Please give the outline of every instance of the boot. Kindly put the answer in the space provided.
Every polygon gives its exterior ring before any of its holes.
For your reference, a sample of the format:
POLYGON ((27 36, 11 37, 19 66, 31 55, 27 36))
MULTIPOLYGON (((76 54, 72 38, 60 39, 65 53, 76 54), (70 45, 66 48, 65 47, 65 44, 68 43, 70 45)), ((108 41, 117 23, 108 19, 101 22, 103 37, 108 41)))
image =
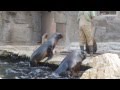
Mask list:
POLYGON ((93 45, 89 46, 87 47, 89 47, 90 55, 91 56, 93 56, 93 45))
POLYGON ((84 54, 84 46, 80 46, 81 52, 82 53, 84 54))

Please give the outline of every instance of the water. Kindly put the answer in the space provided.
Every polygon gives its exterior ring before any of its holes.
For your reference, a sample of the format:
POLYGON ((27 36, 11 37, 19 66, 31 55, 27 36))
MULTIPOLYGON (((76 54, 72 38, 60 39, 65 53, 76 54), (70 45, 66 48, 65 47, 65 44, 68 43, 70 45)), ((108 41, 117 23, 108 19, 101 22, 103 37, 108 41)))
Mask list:
MULTIPOLYGON (((79 79, 79 77, 70 77, 66 71, 62 76, 56 78, 56 77, 50 75, 58 68, 58 65, 56 64, 45 63, 41 62, 38 67, 30 67, 29 57, 25 56, 26 55, 20 56, 19 55, 9 52, 5 51, 1 51, 0 56, 0 79, 79 79)), ((80 70, 80 75, 82 75, 83 71, 84 71, 89 68, 85 67, 82 66, 80 70)), ((58 59, 57 57, 56 59, 58 59)))
MULTIPOLYGON (((55 79, 55 77, 50 77, 50 76, 52 73, 57 67, 55 68, 48 66, 45 65, 37 67, 29 67, 29 62, 27 61, 22 61, 14 63, 12 62, 8 63, 10 62, 4 62, 0 60, 0 78, 5 79, 55 79)), ((62 77, 56 78, 59 79, 66 79, 70 78, 67 76, 62 77)))
MULTIPOLYGON (((19 55, 9 52, 5 51, 1 51, 0 54, 0 78, 5 79, 46 79, 52 78, 49 77, 54 70, 58 67, 58 65, 50 64, 41 63, 39 66, 40 67, 30 67, 29 57, 24 56, 26 55, 20 56, 19 55)), ((63 76, 65 77, 59 77, 62 78, 69 78, 67 77, 63 76)), ((51 77, 53 78, 54 80, 54 77, 51 77)))

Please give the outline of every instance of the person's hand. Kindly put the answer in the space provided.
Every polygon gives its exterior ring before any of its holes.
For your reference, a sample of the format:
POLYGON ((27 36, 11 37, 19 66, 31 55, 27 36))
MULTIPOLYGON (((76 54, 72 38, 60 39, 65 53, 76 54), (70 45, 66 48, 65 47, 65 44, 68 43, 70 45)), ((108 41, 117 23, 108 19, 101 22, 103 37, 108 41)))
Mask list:
POLYGON ((92 17, 91 22, 93 25, 94 23, 95 17, 92 17))
POLYGON ((77 22, 79 22, 80 18, 78 16, 77 18, 77 22))

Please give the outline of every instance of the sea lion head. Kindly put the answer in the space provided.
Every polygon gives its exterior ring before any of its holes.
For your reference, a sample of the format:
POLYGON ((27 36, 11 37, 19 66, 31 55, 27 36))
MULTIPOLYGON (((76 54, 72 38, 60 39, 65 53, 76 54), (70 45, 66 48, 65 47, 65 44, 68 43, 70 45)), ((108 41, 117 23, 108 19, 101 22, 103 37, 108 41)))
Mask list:
POLYGON ((74 53, 78 54, 76 55, 79 56, 82 60, 86 59, 86 53, 84 51, 78 50, 74 50, 74 53))

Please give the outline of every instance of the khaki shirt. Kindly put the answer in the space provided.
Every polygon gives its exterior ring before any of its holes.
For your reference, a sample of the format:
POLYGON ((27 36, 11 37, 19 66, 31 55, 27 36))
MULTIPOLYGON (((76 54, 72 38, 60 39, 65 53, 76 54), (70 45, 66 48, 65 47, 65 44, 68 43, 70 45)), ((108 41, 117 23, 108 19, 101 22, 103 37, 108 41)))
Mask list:
POLYGON ((94 11, 79 11, 77 19, 82 26, 83 24, 85 25, 88 24, 86 25, 91 24, 92 18, 96 16, 96 12, 94 11))

